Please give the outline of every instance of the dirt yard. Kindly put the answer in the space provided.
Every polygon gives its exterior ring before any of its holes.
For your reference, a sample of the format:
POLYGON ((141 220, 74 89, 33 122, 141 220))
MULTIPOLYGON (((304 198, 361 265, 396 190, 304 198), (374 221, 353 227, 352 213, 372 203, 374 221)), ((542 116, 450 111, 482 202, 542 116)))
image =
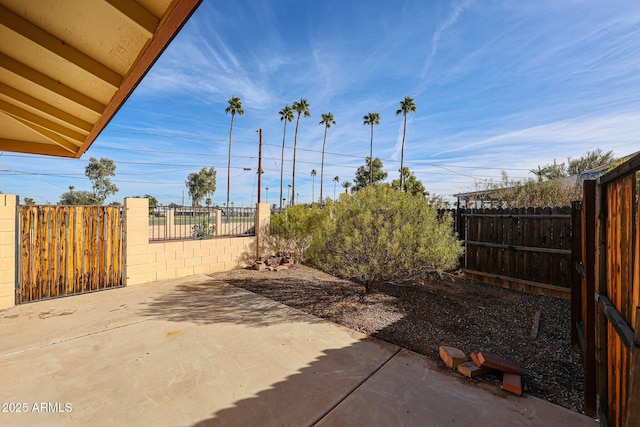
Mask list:
MULTIPOLYGON (((532 295, 468 281, 460 278, 440 280, 408 286, 386 285, 363 298, 364 288, 347 280, 342 280, 305 266, 297 265, 290 269, 278 272, 244 270, 240 269, 211 275, 216 278, 306 312, 422 354, 439 361, 439 345, 449 345, 462 349, 465 353, 476 352, 496 353, 519 364, 524 369, 523 382, 524 392, 543 399, 582 413, 583 383, 580 353, 573 350, 570 344, 570 302, 547 297, 532 295), (535 311, 541 311, 538 339, 530 338, 535 311)), ((494 383, 498 388, 501 379, 499 375, 490 374, 473 380, 494 383)), ((441 362, 443 371, 449 369, 441 362)))

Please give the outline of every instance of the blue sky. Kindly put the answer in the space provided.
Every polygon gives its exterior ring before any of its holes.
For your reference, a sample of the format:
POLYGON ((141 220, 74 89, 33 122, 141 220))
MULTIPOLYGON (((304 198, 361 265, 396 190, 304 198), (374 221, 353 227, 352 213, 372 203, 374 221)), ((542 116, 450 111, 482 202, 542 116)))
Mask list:
MULTIPOLYGON (((300 120, 296 169, 296 190, 300 204, 312 200, 312 169, 316 169, 315 198, 319 193, 323 127, 318 124, 322 113, 332 112, 337 124, 328 131, 325 165, 324 195, 334 197, 333 177, 351 181, 369 152, 370 128, 361 122, 367 112, 379 112, 382 122, 374 129, 374 155, 382 159, 390 180, 398 177, 403 118, 394 114, 405 95, 414 98, 418 111, 408 116, 405 161, 430 192, 449 197, 458 192, 472 191, 481 179, 500 179, 501 169, 514 179, 532 177, 528 170, 600 147, 621 156, 640 150, 640 3, 636 1, 564 0, 542 1, 325 1, 321 2, 240 0, 227 3, 205 0, 116 116, 80 161, 3 153, 0 157, 0 191, 33 198, 39 203, 56 203, 69 186, 90 190, 84 171, 90 156, 112 158, 117 166, 115 182, 121 190, 111 200, 151 193, 163 203, 189 201, 184 182, 188 174, 212 165, 218 171, 214 205, 225 202, 230 115, 224 113, 229 97, 240 96, 246 114, 235 119, 231 168, 231 201, 245 206, 256 202, 258 141, 257 129, 263 128, 263 187, 269 187, 268 202, 278 203, 283 125, 277 112, 302 97, 308 100, 312 116, 300 120)), ((284 192, 291 181, 295 121, 288 124, 284 168, 284 192)))

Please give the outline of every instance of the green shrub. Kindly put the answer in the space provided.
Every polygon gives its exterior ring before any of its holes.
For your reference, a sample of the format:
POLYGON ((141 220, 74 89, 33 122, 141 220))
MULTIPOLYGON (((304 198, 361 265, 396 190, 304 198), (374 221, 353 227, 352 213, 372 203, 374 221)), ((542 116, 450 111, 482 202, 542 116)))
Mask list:
POLYGON ((323 208, 321 218, 314 218, 309 235, 313 236, 313 242, 307 250, 308 263, 329 273, 361 283, 369 293, 379 284, 391 282, 410 282, 436 272, 441 272, 456 268, 462 251, 461 244, 452 230, 450 215, 438 220, 437 210, 430 207, 424 197, 417 197, 386 186, 369 186, 352 195, 342 194, 339 202, 329 204, 323 208))
POLYGON ((192 226, 191 237, 194 239, 199 240, 210 239, 215 236, 215 225, 209 225, 209 220, 206 218, 202 219, 196 224, 192 226))
POLYGON ((292 255, 296 261, 303 262, 305 257, 305 253, 310 246, 317 231, 322 221, 322 212, 321 208, 315 205, 309 207, 302 205, 287 207, 285 211, 277 213, 271 216, 271 224, 267 233, 261 233, 264 237, 261 241, 261 247, 269 253, 281 255, 292 255))

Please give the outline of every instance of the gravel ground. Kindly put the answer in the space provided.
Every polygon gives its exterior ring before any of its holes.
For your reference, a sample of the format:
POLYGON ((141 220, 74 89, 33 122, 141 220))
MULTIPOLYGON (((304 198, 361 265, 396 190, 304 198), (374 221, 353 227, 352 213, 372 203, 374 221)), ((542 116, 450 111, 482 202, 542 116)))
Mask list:
MULTIPOLYGON (((467 353, 474 352, 496 353, 519 364, 524 369, 523 386, 526 393, 582 413, 583 381, 580 353, 572 349, 570 342, 570 302, 553 298, 528 294, 477 283, 458 278, 440 280, 408 286, 384 285, 373 294, 365 295, 363 287, 302 265, 296 265, 292 268, 280 272, 258 271, 239 269, 210 275, 216 278, 306 312, 427 356, 439 361, 439 345, 448 345, 456 347, 467 353), (541 311, 539 334, 536 340, 530 337, 535 311, 541 311)), ((491 374, 471 380, 499 384, 502 376, 491 374)), ((442 364, 443 371, 448 369, 442 364)))

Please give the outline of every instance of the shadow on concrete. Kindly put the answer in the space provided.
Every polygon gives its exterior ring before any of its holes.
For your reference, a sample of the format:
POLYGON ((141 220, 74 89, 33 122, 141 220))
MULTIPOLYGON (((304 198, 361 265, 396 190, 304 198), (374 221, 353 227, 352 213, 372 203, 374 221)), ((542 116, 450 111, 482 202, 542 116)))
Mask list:
POLYGON ((185 284, 176 286, 171 292, 157 297, 149 302, 142 303, 141 315, 176 322, 191 322, 199 324, 228 323, 240 324, 256 327, 262 327, 280 323, 295 322, 318 323, 322 320, 292 308, 280 304, 272 300, 229 285, 226 281, 212 279, 202 282, 185 284))
POLYGON ((398 352, 400 348, 368 338, 342 348, 324 350, 322 355, 295 373, 274 384, 252 397, 236 401, 233 407, 222 409, 214 413, 211 418, 196 423, 193 427, 232 426, 311 426, 316 424, 398 352))

